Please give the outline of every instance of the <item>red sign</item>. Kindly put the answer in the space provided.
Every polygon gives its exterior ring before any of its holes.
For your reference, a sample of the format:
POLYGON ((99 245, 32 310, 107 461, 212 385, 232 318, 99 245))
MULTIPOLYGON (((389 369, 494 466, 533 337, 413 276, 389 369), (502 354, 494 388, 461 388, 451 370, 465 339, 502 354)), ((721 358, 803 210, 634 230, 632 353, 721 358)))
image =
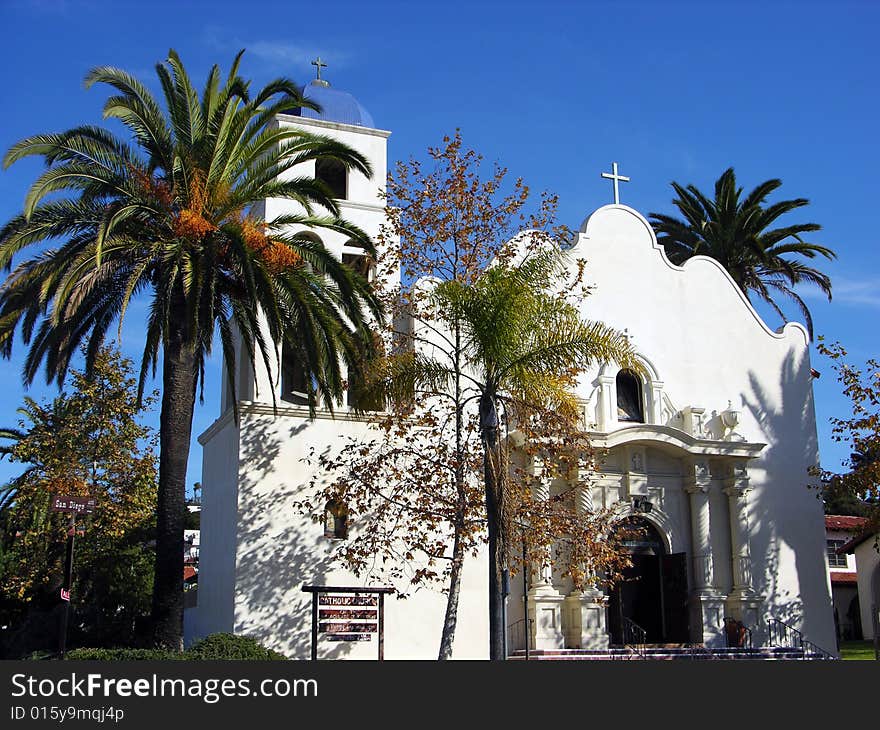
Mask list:
POLYGON ((378 606, 378 600, 376 596, 366 595, 333 595, 321 594, 319 598, 320 605, 325 606, 378 606))
POLYGON ((80 497, 60 495, 53 495, 51 506, 51 511, 56 512, 65 512, 77 514, 88 514, 94 512, 96 504, 96 499, 92 497, 80 497))
POLYGON ((65 601, 70 601, 70 591, 63 588, 62 587, 60 592, 61 596, 61 599, 65 601))

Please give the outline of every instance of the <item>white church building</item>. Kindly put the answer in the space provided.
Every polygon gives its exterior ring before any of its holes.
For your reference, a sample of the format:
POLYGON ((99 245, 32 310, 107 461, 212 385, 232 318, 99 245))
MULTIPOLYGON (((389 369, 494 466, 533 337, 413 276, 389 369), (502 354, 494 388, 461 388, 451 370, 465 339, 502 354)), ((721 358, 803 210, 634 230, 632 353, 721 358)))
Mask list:
MULTIPOLYGON (((834 651, 835 634, 827 570, 822 503, 807 486, 807 468, 818 463, 808 333, 794 322, 774 331, 765 324, 718 262, 699 256, 680 268, 669 263, 648 222, 638 211, 616 203, 590 213, 579 229, 571 255, 587 261, 586 278, 596 288, 582 303, 582 316, 628 331, 645 367, 640 377, 606 363, 581 377, 579 395, 593 444, 606 454, 584 503, 605 507, 616 504, 644 526, 647 536, 634 545, 629 580, 605 591, 579 592, 553 574, 533 579, 524 603, 520 581, 511 584, 507 624, 523 628, 520 638, 511 630, 511 649, 565 649, 597 649, 624 643, 630 621, 643 628, 647 643, 725 646, 724 620, 733 617, 750 629, 756 647, 768 643, 768 621, 780 620, 826 650, 834 651)), ((320 410, 312 420, 280 353, 281 372, 268 372, 240 359, 236 379, 240 416, 236 422, 225 385, 218 419, 200 436, 203 452, 199 604, 185 613, 186 642, 220 630, 250 635, 294 659, 311 656, 312 598, 302 586, 382 586, 382 580, 357 579, 329 559, 334 537, 291 505, 303 498, 314 469, 302 460, 313 449, 332 449, 347 436, 366 436, 370 425, 343 402, 333 416, 320 410)), ((378 186, 385 180, 387 131, 379 130, 354 97, 316 81, 306 91, 324 110, 278 117, 277 123, 334 136, 362 152, 375 169, 372 181, 356 172, 334 177, 334 170, 309 170, 336 186, 342 215, 374 236, 385 218, 378 186)), ((436 659, 445 608, 443 593, 423 588, 405 599, 384 598, 384 658, 436 659)), ((487 561, 478 557, 465 564, 453 657, 475 659, 488 657, 487 561)), ((334 641, 318 635, 318 658, 376 658, 376 641, 334 641)), ((340 233, 320 231, 324 244, 353 266, 365 261, 363 250, 349 245, 340 233)), ((266 219, 276 217, 290 202, 265 200, 266 219)))

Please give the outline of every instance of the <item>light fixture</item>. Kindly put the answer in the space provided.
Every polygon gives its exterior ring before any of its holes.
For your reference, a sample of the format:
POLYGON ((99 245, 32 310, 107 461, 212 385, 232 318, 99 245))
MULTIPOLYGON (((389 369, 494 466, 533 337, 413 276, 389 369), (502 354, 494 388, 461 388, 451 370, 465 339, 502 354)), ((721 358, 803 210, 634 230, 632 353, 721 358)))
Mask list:
POLYGON ((635 497, 633 500, 633 511, 646 514, 651 512, 653 508, 653 503, 648 500, 647 497, 635 497))

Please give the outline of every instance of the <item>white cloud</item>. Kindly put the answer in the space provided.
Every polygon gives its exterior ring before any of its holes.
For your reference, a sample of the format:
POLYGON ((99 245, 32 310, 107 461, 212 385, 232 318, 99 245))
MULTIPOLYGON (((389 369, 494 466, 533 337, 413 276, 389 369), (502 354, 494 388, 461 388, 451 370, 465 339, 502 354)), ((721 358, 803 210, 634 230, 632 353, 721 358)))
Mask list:
MULTIPOLYGON (((874 308, 880 308, 880 279, 874 279, 860 280, 837 276, 832 278, 832 288, 833 302, 844 304, 874 308)), ((805 287, 802 296, 812 299, 825 299, 825 295, 814 288, 809 289, 805 287)))
POLYGON ((206 29, 203 35, 204 41, 209 46, 228 51, 246 50, 245 57, 255 57, 276 66, 281 65, 305 69, 310 67, 311 61, 319 56, 329 65, 337 68, 346 66, 351 60, 351 53, 327 48, 269 39, 245 39, 229 34, 214 25, 206 29))

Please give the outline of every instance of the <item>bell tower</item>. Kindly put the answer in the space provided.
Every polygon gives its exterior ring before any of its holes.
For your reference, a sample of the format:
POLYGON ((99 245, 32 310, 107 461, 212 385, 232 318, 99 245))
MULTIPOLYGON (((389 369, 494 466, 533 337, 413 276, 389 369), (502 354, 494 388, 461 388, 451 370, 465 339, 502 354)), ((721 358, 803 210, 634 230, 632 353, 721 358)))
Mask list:
MULTIPOLYGON (((320 107, 320 111, 299 107, 276 117, 274 124, 279 127, 300 129, 307 133, 333 138, 360 152, 369 162, 373 174, 371 178, 356 170, 346 170, 342 164, 334 161, 324 161, 305 163, 286 172, 289 177, 307 176, 322 180, 333 192, 342 218, 360 228, 375 239, 385 219, 384 191, 387 172, 387 140, 391 132, 377 128, 371 115, 352 94, 332 87, 321 71, 328 66, 318 57, 311 63, 316 69, 316 77, 303 88, 303 96, 320 107)), ((259 360, 255 366, 243 355, 240 341, 236 347, 236 394, 239 401, 271 403, 274 399, 296 405, 306 405, 307 401, 296 382, 303 377, 301 373, 270 370, 259 360)), ((340 232, 299 226, 292 229, 304 231, 327 247, 339 260, 359 270, 369 278, 375 275, 374 267, 362 247, 340 232)), ((270 198, 263 201, 261 213, 264 220, 271 221, 281 215, 303 213, 302 207, 295 201, 279 198, 270 198)), ((233 406, 224 364, 221 397, 221 414, 233 406)), ((277 362, 284 362, 283 352, 278 352, 277 362)))

